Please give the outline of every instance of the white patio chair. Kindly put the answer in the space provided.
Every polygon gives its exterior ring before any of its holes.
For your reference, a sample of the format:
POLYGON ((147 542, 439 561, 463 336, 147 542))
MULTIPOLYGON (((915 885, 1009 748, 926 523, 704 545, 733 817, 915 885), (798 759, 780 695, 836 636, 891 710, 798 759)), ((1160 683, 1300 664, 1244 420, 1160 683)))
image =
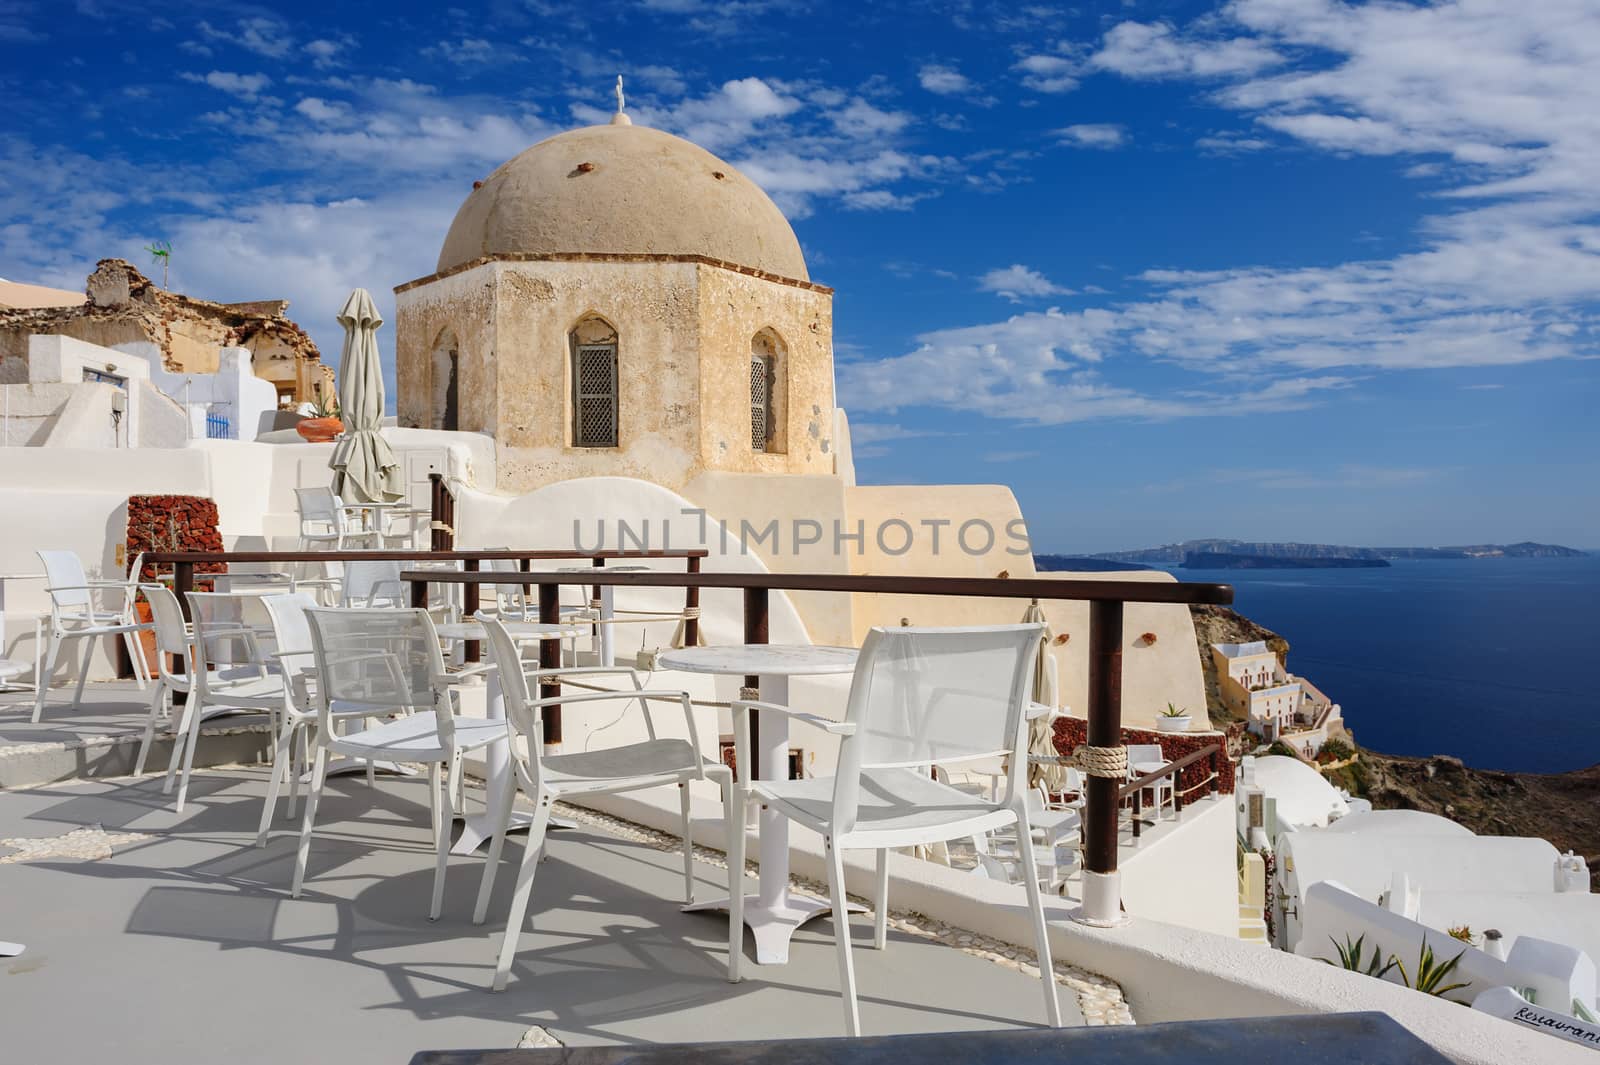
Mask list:
POLYGON ((299 550, 316 550, 324 547, 334 550, 343 550, 350 546, 375 548, 379 546, 379 532, 351 528, 349 510, 327 486, 295 489, 300 526, 299 550))
MULTIPOLYGON (((1147 744, 1137 745, 1129 744, 1127 748, 1128 780, 1132 781, 1154 770, 1156 766, 1164 767, 1170 763, 1159 744, 1147 744)), ((1148 787, 1155 792, 1155 806, 1154 817, 1160 820, 1163 803, 1173 805, 1174 779, 1169 775, 1148 787)))
POLYGON ((52 678, 64 645, 71 639, 84 640, 84 652, 78 667, 78 680, 72 703, 73 709, 79 709, 96 637, 120 636, 125 642, 139 691, 146 688, 142 654, 136 634, 150 629, 150 624, 139 622, 134 613, 134 601, 137 590, 136 579, 108 580, 89 580, 76 553, 69 551, 38 551, 38 555, 45 569, 51 606, 46 650, 42 672, 36 679, 36 692, 32 723, 40 721, 52 678), (110 591, 116 607, 108 608, 98 605, 96 595, 110 591))
POLYGON ((262 637, 267 635, 259 596, 252 594, 188 593, 193 625, 185 626, 176 596, 164 587, 146 585, 143 590, 152 609, 157 641, 159 677, 134 771, 142 774, 160 717, 173 718, 173 693, 185 693, 186 700, 172 727, 173 745, 162 793, 171 794, 176 780, 178 787, 175 811, 182 812, 203 723, 224 715, 266 713, 274 723, 285 701, 282 676, 267 671, 262 637), (175 672, 168 664, 172 655, 183 656, 182 672, 175 672))
MULTIPOLYGON (((751 765, 749 711, 786 715, 841 737, 836 775, 831 778, 739 781, 740 803, 730 804, 728 818, 730 915, 729 979, 737 981, 743 953, 744 806, 756 801, 824 836, 847 1034, 860 1034, 842 853, 846 848, 877 851, 874 947, 886 947, 888 850, 968 837, 1016 824, 1020 840, 1031 839, 1025 781, 1029 695, 1042 624, 991 627, 871 629, 860 652, 842 722, 767 703, 739 699, 733 703, 738 765, 751 765), (1003 756, 1010 758, 1003 794, 996 801, 931 780, 928 768, 1003 756)), ((1032 916, 1049 1024, 1060 1027, 1061 1021, 1033 847, 1021 847, 1021 871, 1032 916)))
POLYGON ((361 560, 344 563, 343 569, 340 605, 347 608, 406 607, 409 601, 407 585, 401 579, 402 566, 400 560, 361 560))
POLYGON ((325 782, 328 759, 333 753, 367 761, 388 760, 426 763, 436 855, 430 919, 437 919, 442 907, 451 825, 443 783, 444 769, 465 752, 506 740, 506 727, 501 721, 456 719, 453 688, 465 677, 486 671, 482 666, 447 675, 437 634, 427 612, 420 609, 318 609, 307 610, 316 667, 317 724, 313 739, 313 769, 296 856, 291 895, 301 896, 315 816, 325 782), (400 715, 394 719, 341 735, 335 728, 337 718, 400 715))
POLYGON ((504 990, 525 919, 534 878, 553 803, 570 794, 613 794, 675 784, 680 788, 685 902, 693 903, 693 851, 689 781, 714 778, 721 788, 726 806, 732 775, 725 765, 702 756, 692 705, 687 691, 644 690, 636 671, 622 667, 586 667, 556 670, 523 670, 515 641, 505 625, 481 612, 477 617, 485 630, 490 656, 503 693, 517 787, 505 789, 504 807, 491 813, 497 821, 473 916, 475 924, 484 921, 516 793, 526 793, 536 810, 526 843, 493 980, 494 991, 504 990), (618 701, 637 704, 643 716, 647 740, 565 755, 544 756, 542 709, 548 705, 575 706, 618 701), (553 699, 533 699, 530 686, 549 679, 596 678, 607 676, 628 677, 632 686, 612 691, 565 692, 553 699), (687 725, 688 739, 659 737, 649 706, 651 699, 679 704, 687 725))
MULTIPOLYGON (((318 602, 308 592, 263 597, 261 603, 270 620, 276 649, 273 656, 282 677, 284 703, 275 733, 271 773, 258 830, 257 846, 265 846, 269 837, 271 820, 283 783, 287 779, 289 791, 286 815, 293 818, 296 810, 299 780, 307 755, 309 734, 318 717, 313 694, 315 667, 307 611, 317 608, 318 602)), ((342 720, 346 715, 335 713, 335 721, 342 720)), ((354 716, 365 716, 359 711, 354 716)))

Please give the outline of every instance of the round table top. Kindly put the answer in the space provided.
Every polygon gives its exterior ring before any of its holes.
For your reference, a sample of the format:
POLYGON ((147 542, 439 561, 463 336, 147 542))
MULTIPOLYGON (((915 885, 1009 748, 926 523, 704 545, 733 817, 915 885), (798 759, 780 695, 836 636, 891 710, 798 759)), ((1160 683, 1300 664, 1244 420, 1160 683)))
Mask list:
POLYGON ((753 644, 672 649, 661 652, 657 661, 660 669, 707 674, 788 676, 850 673, 854 670, 858 653, 855 648, 828 646, 772 644, 753 644))

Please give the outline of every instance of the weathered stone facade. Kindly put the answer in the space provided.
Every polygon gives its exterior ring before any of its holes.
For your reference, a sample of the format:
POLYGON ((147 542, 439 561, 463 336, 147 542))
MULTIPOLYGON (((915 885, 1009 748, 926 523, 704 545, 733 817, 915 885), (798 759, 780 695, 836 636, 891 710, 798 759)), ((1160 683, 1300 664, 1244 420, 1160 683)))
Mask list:
POLYGON ((333 391, 333 369, 322 364, 318 349, 303 329, 285 316, 287 301, 259 301, 231 304, 216 303, 162 290, 124 259, 104 259, 86 281, 87 302, 77 306, 0 310, 0 383, 25 381, 29 335, 60 335, 119 350, 137 350, 137 345, 151 345, 159 351, 164 370, 180 373, 216 373, 222 347, 242 347, 251 350, 256 375, 272 382, 281 398, 299 403, 333 391))
POLYGON ((516 492, 578 476, 628 476, 679 489, 703 472, 830 474, 834 471, 831 289, 696 255, 577 254, 500 256, 459 267, 397 288, 398 419, 403 426, 485 432, 499 444, 499 488, 516 492), (617 364, 616 447, 577 446, 573 383, 575 347, 614 338, 617 364), (772 417, 767 446, 758 451, 752 442, 751 363, 753 350, 772 363, 772 417))

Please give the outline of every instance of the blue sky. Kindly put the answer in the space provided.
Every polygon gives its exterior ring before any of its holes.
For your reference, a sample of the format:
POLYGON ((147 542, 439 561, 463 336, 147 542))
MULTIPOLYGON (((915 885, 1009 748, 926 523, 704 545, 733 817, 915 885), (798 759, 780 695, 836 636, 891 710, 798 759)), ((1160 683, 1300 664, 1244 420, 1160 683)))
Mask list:
POLYGON ((351 286, 366 286, 388 312, 392 285, 429 273, 447 225, 473 181, 539 138, 607 116, 615 74, 625 75, 633 119, 691 137, 761 182, 793 220, 816 279, 834 286, 839 399, 851 415, 863 482, 1001 482, 1014 486, 1040 549, 1090 552, 1208 535, 1392 545, 1538 539, 1600 547, 1600 373, 1600 6, 1590 0, 1341 3, 1334 0, 915 5, 673 1, 565 2, 115 5, 99 0, 0 1, 0 276, 77 288, 96 259, 117 254, 146 266, 145 243, 171 240, 174 288, 217 300, 282 297, 333 360, 340 342, 333 314, 351 286))

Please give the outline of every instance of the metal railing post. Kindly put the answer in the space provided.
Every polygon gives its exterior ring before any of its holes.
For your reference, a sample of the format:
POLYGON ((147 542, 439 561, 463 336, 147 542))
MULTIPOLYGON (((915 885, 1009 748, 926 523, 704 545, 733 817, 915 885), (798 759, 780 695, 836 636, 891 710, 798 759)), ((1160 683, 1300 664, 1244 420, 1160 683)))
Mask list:
MULTIPOLYGON (((546 624, 558 624, 560 620, 559 584, 540 583, 538 587, 540 622, 546 624)), ((547 746, 558 746, 561 742, 561 713, 559 704, 543 708, 544 741, 547 746)), ((539 641, 540 668, 545 670, 559 668, 561 664, 561 640, 543 639, 539 641)), ((559 682, 541 679, 539 699, 559 698, 561 687, 559 682)))
MULTIPOLYGON (((1108 777, 1088 776, 1086 783, 1086 844, 1082 916, 1086 921, 1102 923, 1120 920, 1121 904, 1117 867, 1119 798, 1122 782, 1108 777)), ((1090 605, 1087 745, 1106 748, 1122 746, 1121 727, 1123 604, 1119 601, 1095 600, 1090 605)))

